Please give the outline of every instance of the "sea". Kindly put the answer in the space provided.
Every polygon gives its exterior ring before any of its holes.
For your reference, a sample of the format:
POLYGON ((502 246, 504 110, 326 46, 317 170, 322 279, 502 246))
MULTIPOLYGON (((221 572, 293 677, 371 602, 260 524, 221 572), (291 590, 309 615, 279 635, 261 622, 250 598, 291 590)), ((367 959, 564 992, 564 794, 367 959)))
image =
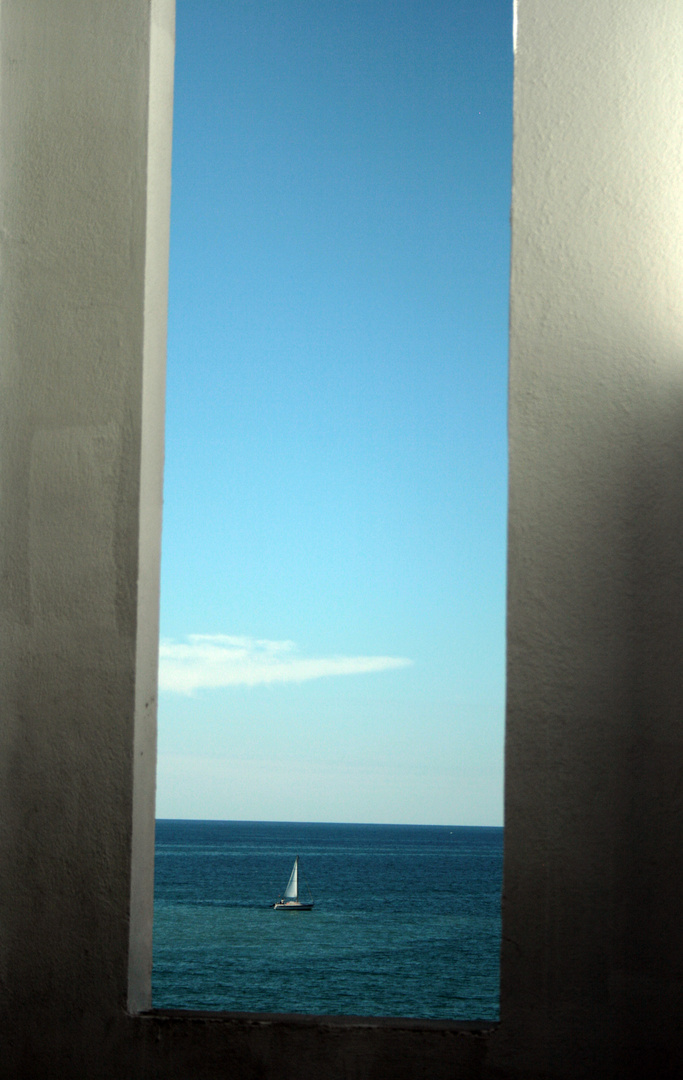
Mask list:
POLYGON ((500 921, 503 833, 502 828, 225 821, 158 820, 156 830, 153 991, 154 1008, 481 1020, 498 1020, 500 921), (300 899, 314 899, 311 912, 274 911, 273 904, 283 893, 298 854, 300 899))

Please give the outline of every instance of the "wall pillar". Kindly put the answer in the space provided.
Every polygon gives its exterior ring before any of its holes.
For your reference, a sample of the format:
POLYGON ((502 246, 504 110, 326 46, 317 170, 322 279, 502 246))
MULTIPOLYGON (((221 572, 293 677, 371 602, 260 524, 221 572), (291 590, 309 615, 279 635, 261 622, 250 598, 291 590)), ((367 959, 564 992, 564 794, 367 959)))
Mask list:
POLYGON ((173 0, 30 0, 2 0, 0 4, 0 484, 0 641, 0 839, 3 869, 0 896, 0 1005, 3 1016, 3 1067, 9 1075, 40 1075, 39 1055, 52 1062, 52 1076, 76 1052, 79 1016, 95 1044, 116 1015, 150 1005, 158 591, 172 102, 173 0), (36 1057, 33 1073, 26 1063, 27 1046, 36 1057))
POLYGON ((501 1019, 493 1060, 513 1076, 585 1078, 679 1075, 683 1056, 683 919, 683 389, 683 20, 679 4, 665 0, 518 0, 512 219, 508 695, 506 782, 506 850, 501 1019))

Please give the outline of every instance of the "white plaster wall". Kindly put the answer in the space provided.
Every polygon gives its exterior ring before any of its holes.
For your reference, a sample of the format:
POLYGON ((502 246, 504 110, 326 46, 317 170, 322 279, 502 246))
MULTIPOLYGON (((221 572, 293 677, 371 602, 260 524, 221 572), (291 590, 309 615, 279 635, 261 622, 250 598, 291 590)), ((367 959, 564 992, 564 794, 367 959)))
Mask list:
POLYGON ((502 1026, 493 1060, 518 1076, 578 1077, 675 1076, 683 1063, 683 919, 683 392, 683 8, 674 0, 518 0, 512 222, 507 772, 502 1026))
POLYGON ((133 800, 128 987, 128 1009, 133 1013, 151 1007, 152 932, 153 906, 157 695, 158 687, 159 601, 161 518, 165 406, 165 389, 171 169, 171 137, 173 118, 174 0, 153 0, 150 10, 147 129, 143 359, 141 397, 141 460, 139 497, 137 583, 137 630, 135 668, 135 716, 133 754, 133 800))
POLYGON ((126 1007, 130 956, 132 1008, 148 1005, 150 988, 157 631, 173 37, 173 0, 0 0, 0 706, 0 848, 3 869, 0 890, 0 998, 5 1066, 11 1069, 13 1039, 25 1045, 64 1039, 53 1060, 73 1046, 76 1017, 99 1039, 111 1016, 126 1007), (130 875, 132 851, 138 875, 130 875))

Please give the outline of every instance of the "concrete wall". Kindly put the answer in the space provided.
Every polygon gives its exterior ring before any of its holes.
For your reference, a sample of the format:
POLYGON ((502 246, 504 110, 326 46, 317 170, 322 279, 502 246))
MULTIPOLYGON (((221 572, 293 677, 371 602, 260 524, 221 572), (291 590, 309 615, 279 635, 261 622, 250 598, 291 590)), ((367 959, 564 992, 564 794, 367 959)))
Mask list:
POLYGON ((13 1063, 11 1047, 54 1042, 54 1054, 71 1053, 75 1015, 95 1039, 116 1012, 150 1005, 156 673, 172 93, 173 5, 169 0, 30 0, 3 0, 0 4, 0 480, 1 633, 0 840, 3 860, 0 971, 3 1017, 11 1021, 0 1052, 13 1063))
POLYGON ((683 1068, 683 578, 683 7, 674 0, 519 0, 515 78, 510 367, 510 468, 505 901, 500 1060, 527 1076, 578 1077, 675 1076, 683 1068))
POLYGON ((681 896, 683 569, 683 170, 683 13, 677 0, 520 0, 516 65, 511 338, 511 440, 507 806, 501 1026, 494 1032, 449 1023, 144 1013, 149 1002, 155 695, 173 25, 173 0, 0 0, 0 852, 0 1076, 10 1078, 319 1078, 659 1078, 678 1075, 683 1061, 681 896))

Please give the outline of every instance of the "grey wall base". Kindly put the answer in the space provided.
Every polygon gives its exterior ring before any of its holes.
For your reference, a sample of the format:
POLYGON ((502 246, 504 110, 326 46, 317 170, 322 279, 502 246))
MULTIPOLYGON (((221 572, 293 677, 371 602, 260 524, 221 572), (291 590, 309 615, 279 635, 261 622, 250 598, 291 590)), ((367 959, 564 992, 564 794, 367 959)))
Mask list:
POLYGON ((73 1017, 62 1032, 47 1032, 37 1024, 30 1040, 22 1030, 21 1047, 11 1039, 4 1044, 0 1075, 4 1078, 62 1076, 104 1080, 136 1080, 143 1077, 167 1080, 259 1080, 268 1076, 281 1080, 347 1080, 369 1078, 380 1080, 412 1080, 417 1076, 437 1080, 480 1080, 487 1046, 486 1034, 475 1025, 423 1024, 413 1021, 373 1021, 349 1018, 325 1018, 227 1014, 169 1014, 121 1018, 105 1026, 85 1022, 78 1028, 73 1017))

